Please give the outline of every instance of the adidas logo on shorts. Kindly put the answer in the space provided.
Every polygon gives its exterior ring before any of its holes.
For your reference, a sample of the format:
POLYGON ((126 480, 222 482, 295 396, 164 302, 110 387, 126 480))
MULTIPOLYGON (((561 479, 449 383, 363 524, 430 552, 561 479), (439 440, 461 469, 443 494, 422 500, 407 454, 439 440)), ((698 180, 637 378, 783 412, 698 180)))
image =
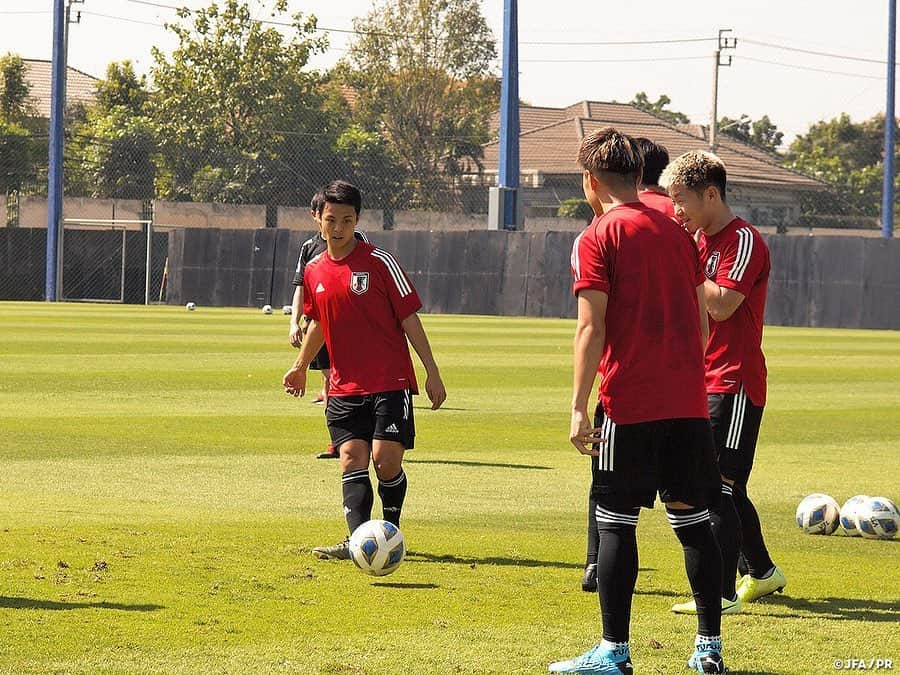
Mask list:
POLYGON ((396 425, 392 423, 392 424, 385 429, 385 433, 399 433, 399 431, 396 425))

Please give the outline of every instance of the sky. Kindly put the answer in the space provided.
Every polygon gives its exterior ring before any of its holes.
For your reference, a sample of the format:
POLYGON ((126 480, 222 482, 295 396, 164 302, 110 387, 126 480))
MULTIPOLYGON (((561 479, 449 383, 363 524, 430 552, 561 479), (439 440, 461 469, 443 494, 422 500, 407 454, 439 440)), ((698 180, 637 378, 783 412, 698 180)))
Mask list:
MULTIPOLYGON (((722 53, 732 55, 732 66, 719 68, 719 117, 770 117, 788 141, 817 121, 847 113, 857 121, 885 111, 888 0, 872 0, 849 4, 846 0, 699 0, 624 2, 573 0, 518 0, 520 97, 533 105, 563 107, 584 99, 627 102, 640 90, 654 100, 664 93, 673 100, 668 108, 686 113, 692 122, 708 124, 712 100, 713 54, 719 29, 731 29, 737 48, 722 53)), ((69 65, 101 78, 109 62, 130 59, 141 73, 149 73, 152 64, 151 47, 157 46, 167 53, 176 43, 162 24, 176 18, 173 10, 158 5, 204 7, 212 0, 86 0, 72 9, 81 11, 81 23, 70 27, 69 65)), ((13 52, 25 58, 50 59, 52 52, 52 0, 0 0, 0 53, 13 52)), ((354 18, 370 12, 374 0, 289 0, 289 11, 315 15, 321 28, 351 30, 354 18)), ((330 50, 312 61, 312 66, 325 69, 342 57, 353 34, 328 31, 330 50)), ((498 57, 501 52, 503 0, 480 0, 485 18, 497 37, 498 57)), ((249 0, 253 6, 271 7, 274 0, 249 0)), ((264 19, 270 13, 262 8, 255 15, 264 19)))

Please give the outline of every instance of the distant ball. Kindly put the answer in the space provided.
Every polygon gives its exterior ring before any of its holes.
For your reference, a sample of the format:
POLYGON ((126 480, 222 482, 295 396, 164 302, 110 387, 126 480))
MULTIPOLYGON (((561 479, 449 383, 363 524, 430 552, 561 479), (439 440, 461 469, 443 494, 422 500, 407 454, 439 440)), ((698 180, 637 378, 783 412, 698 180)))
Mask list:
POLYGON ((282 309, 282 313, 285 315, 291 315, 292 313, 292 306, 290 305, 283 305, 282 309))
POLYGON ((393 573, 399 567, 405 556, 406 550, 404 536, 395 525, 387 521, 381 520, 370 520, 359 526, 352 534, 349 541, 349 550, 351 558, 358 568, 369 575, 382 576, 393 573))
POLYGON ((816 493, 808 496, 801 501, 797 508, 796 515, 796 521, 801 530, 808 534, 815 534, 830 535, 837 529, 840 515, 839 506, 833 498, 824 494, 816 493))
POLYGON ((262 313, 268 315, 272 314, 272 306, 268 304, 267 304, 262 307, 262 313))
POLYGON ((196 308, 196 304, 193 302, 190 302, 186 303, 185 307, 187 311, 194 311, 196 308))
POLYGON ((855 524, 862 537, 873 539, 890 539, 896 536, 900 527, 900 512, 897 507, 890 499, 876 496, 868 498, 857 506, 855 524))
POLYGON ((847 500, 840 509, 840 525, 846 535, 851 536, 860 536, 859 530, 856 525, 856 515, 857 507, 868 499, 869 495, 856 495, 847 500))

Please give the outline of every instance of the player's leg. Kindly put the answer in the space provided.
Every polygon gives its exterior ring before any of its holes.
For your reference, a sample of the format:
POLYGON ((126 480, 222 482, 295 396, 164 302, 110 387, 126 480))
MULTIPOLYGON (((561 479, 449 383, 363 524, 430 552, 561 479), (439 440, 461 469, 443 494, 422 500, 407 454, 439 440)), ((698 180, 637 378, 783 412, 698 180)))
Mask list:
MULTIPOLYGON (((330 373, 330 359, 326 348, 324 345, 313 359, 310 365, 310 370, 321 370, 324 379, 323 392, 314 402, 324 403, 327 395, 327 389, 330 373)), ((335 459, 339 458, 339 453, 333 443, 330 442, 326 450, 317 454, 317 459, 335 459)))
MULTIPOLYGON (((581 583, 583 592, 597 592, 597 556, 599 545, 599 537, 596 516, 597 502, 594 496, 593 484, 590 486, 588 498, 587 529, 587 545, 585 565, 581 583)), ((598 404, 594 417, 594 425, 597 429, 602 425, 603 419, 602 407, 598 404)), ((598 468, 598 457, 591 456, 591 476, 598 468)))
MULTIPOLYGON (((735 587, 742 537, 742 523, 735 505, 733 494, 734 479, 722 472, 721 477, 721 496, 718 502, 710 505, 710 522, 722 555, 723 569, 723 598, 729 603, 722 609, 727 613, 736 613, 740 610, 735 587)), ((726 443, 733 430, 741 425, 746 411, 746 395, 742 393, 737 395, 729 394, 716 394, 708 396, 708 401, 717 457, 720 462, 720 474, 723 454, 729 452, 726 443)))
POLYGON ((693 603, 698 619, 698 625, 693 654, 688 663, 689 667, 700 672, 717 673, 726 672, 722 656, 721 628, 722 600, 722 558, 712 530, 708 507, 719 500, 720 482, 715 458, 712 431, 708 421, 699 419, 667 420, 669 427, 665 443, 660 452, 662 467, 660 498, 665 504, 668 519, 683 549, 685 568, 694 599, 693 603))
POLYGON ((327 393, 330 375, 330 368, 324 368, 319 372, 321 372, 323 380, 321 389, 313 403, 324 404, 327 399, 327 393))
POLYGON ((398 526, 408 486, 407 476, 401 465, 405 450, 414 448, 415 428, 411 393, 407 391, 395 391, 378 394, 375 398, 375 426, 373 446, 373 462, 378 480, 378 492, 381 499, 384 519, 398 526))
MULTIPOLYGON (((374 417, 371 397, 361 396, 330 397, 326 409, 326 417, 333 446, 339 449, 341 456, 341 485, 343 509, 349 533, 353 532, 362 523, 370 520, 374 496, 368 468, 372 447, 372 436, 374 432, 374 417)), ((312 552, 320 558, 349 559, 349 551, 346 540, 332 546, 314 548, 312 552)))

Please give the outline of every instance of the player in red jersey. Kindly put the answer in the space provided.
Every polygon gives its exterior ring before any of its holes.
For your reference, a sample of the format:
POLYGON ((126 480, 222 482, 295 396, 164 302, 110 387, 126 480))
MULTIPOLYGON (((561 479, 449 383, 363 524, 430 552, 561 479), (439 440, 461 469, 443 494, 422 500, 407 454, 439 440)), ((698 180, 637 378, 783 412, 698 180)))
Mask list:
POLYGON ((703 350, 707 319, 703 290, 704 278, 696 246, 689 234, 673 220, 640 202, 637 190, 642 168, 642 155, 632 139, 614 129, 604 127, 584 139, 577 159, 583 168, 583 192, 596 213, 601 213, 573 243, 572 262, 578 317, 574 346, 574 377, 570 440, 580 453, 594 457, 592 489, 597 502, 596 520, 599 536, 597 579, 603 630, 602 642, 578 658, 550 664, 550 672, 631 673, 629 634, 631 603, 638 571, 636 528, 641 507, 652 508, 657 492, 665 504, 667 516, 683 548, 687 574, 699 608, 695 649, 687 665, 701 672, 724 672, 720 632, 721 558, 709 524, 708 506, 718 499, 719 481, 704 386, 703 350), (599 371, 600 397, 592 425, 587 411, 588 399, 599 371))
MULTIPOLYGON (((761 420, 766 399, 766 367, 761 345, 770 260, 768 248, 757 230, 746 221, 734 215, 726 202, 726 168, 719 158, 709 153, 696 151, 678 157, 665 171, 661 180, 671 194, 677 214, 688 231, 695 233, 706 275, 705 297, 710 317, 710 334, 706 352, 706 387, 722 479, 722 499, 713 513, 713 526, 723 557, 723 612, 739 613, 741 602, 749 602, 785 588, 785 574, 774 564, 764 543, 758 514, 747 493, 747 484, 752 467, 761 420), (749 570, 735 589, 735 577, 741 552, 749 570)), ((673 611, 694 612, 692 602, 674 606, 673 611)))
MULTIPOLYGON (((415 432, 411 395, 419 393, 407 339, 419 356, 427 372, 425 391, 436 410, 446 399, 446 391, 417 311, 422 304, 408 277, 391 254, 353 237, 361 207, 361 194, 354 185, 337 180, 325 188, 320 223, 327 250, 307 264, 304 273, 304 313, 311 320, 299 357, 282 379, 286 392, 299 397, 305 393, 307 367, 324 343, 332 359, 326 417, 333 445, 340 453, 344 513, 350 533, 370 519, 374 498, 368 469, 371 458, 377 477, 384 518, 398 526, 408 483, 402 464, 404 451, 413 447, 415 432)), ((312 552, 320 558, 349 559, 346 539, 333 546, 315 547, 312 552)))
POLYGON ((634 138, 635 142, 638 146, 644 159, 644 166, 639 193, 639 198, 642 203, 663 213, 671 218, 676 219, 673 203, 665 189, 658 184, 660 175, 669 162, 669 154, 665 147, 647 138, 634 138))

